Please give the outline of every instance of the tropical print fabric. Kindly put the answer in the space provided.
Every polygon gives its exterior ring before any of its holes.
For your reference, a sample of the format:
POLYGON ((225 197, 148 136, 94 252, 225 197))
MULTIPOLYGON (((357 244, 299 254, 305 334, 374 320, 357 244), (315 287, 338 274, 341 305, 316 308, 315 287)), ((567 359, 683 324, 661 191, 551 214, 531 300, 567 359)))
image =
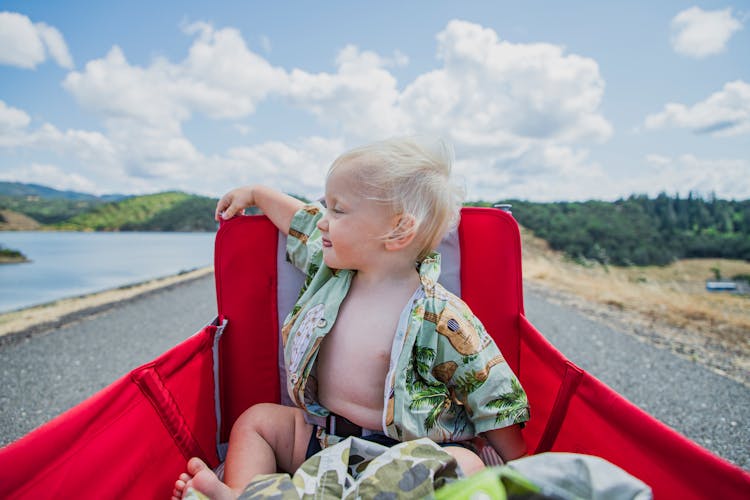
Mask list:
MULTIPOLYGON (((427 437, 437 442, 461 441, 470 439, 483 432, 525 422, 530 417, 526 394, 489 334, 464 302, 437 283, 440 272, 440 255, 434 252, 418 265, 421 287, 405 307, 393 343, 389 370, 384 387, 383 433, 402 442, 427 437)), ((313 415, 324 416, 329 412, 317 401, 315 361, 321 342, 335 322, 338 310, 348 291, 355 271, 330 269, 323 263, 321 236, 316 224, 326 210, 319 203, 304 207, 294 215, 287 241, 288 260, 308 275, 299 300, 285 321, 282 331, 289 393, 295 403, 313 415)))

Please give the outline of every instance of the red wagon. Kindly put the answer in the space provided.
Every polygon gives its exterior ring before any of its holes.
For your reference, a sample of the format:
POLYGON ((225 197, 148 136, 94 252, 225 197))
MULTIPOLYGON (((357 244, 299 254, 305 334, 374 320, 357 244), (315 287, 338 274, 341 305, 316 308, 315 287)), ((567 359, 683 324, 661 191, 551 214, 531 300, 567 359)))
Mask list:
MULTIPOLYGON (((214 467, 219 463, 232 423, 244 409, 256 403, 281 401, 283 366, 280 371, 279 326, 297 295, 303 277, 284 260, 284 239, 264 216, 244 216, 225 222, 216 236, 215 265, 218 317, 213 323, 148 364, 139 367, 84 402, 0 451, 0 497, 9 498, 167 498, 188 457, 198 456, 214 467)), ((458 231, 442 243, 444 285, 465 299, 496 341, 527 392, 533 416, 522 432, 532 452, 565 451, 596 455, 614 463, 651 486, 656 498, 750 498, 750 475, 675 432, 566 359, 525 317, 523 305, 520 237, 517 224, 509 213, 490 208, 464 208, 458 231)))

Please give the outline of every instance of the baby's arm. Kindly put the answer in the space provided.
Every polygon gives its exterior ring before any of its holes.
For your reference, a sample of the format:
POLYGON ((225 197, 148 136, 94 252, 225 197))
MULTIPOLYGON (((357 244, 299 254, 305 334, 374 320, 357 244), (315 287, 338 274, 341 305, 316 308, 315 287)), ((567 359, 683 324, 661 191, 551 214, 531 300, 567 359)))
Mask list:
POLYGON ((523 457, 527 454, 527 446, 522 436, 519 424, 515 424, 510 426, 485 432, 484 435, 495 450, 505 462, 523 457))
POLYGON ((246 208, 256 205, 274 224, 283 234, 288 234, 293 215, 304 206, 303 202, 272 188, 260 185, 238 187, 224 195, 217 204, 215 215, 216 220, 231 218, 246 208))

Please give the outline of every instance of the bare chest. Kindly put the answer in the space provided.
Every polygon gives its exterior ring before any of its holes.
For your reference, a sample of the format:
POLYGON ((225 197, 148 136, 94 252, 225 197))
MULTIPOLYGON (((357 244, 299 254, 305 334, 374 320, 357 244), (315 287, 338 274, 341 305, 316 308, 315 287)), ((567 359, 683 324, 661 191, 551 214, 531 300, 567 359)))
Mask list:
POLYGON ((370 307, 362 309, 351 303, 342 305, 336 321, 331 331, 325 338, 321 346, 319 368, 325 370, 332 364, 337 365, 346 364, 353 368, 359 367, 370 375, 381 372, 384 376, 388 368, 393 339, 397 328, 401 309, 396 310, 392 308, 370 307))
POLYGON ((321 346, 318 356, 318 372, 320 385, 329 388, 355 382, 360 386, 373 384, 378 386, 381 391, 389 367, 392 344, 406 300, 379 301, 365 300, 353 295, 343 302, 332 330, 326 336, 321 346))

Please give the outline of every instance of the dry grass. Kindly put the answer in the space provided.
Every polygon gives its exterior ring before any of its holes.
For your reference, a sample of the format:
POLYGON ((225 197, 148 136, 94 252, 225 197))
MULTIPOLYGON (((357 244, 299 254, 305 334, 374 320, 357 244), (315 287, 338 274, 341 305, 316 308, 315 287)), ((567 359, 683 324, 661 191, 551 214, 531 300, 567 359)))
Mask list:
POLYGON ((692 259, 679 261, 666 267, 606 267, 599 265, 585 266, 572 262, 559 253, 550 250, 545 241, 534 237, 531 232, 522 228, 524 277, 529 282, 560 292, 570 299, 575 298, 578 305, 598 315, 605 315, 630 331, 656 344, 667 346, 677 352, 750 386, 750 297, 705 291, 705 280, 713 278, 712 268, 718 267, 723 275, 750 274, 750 262, 719 259, 692 259))

